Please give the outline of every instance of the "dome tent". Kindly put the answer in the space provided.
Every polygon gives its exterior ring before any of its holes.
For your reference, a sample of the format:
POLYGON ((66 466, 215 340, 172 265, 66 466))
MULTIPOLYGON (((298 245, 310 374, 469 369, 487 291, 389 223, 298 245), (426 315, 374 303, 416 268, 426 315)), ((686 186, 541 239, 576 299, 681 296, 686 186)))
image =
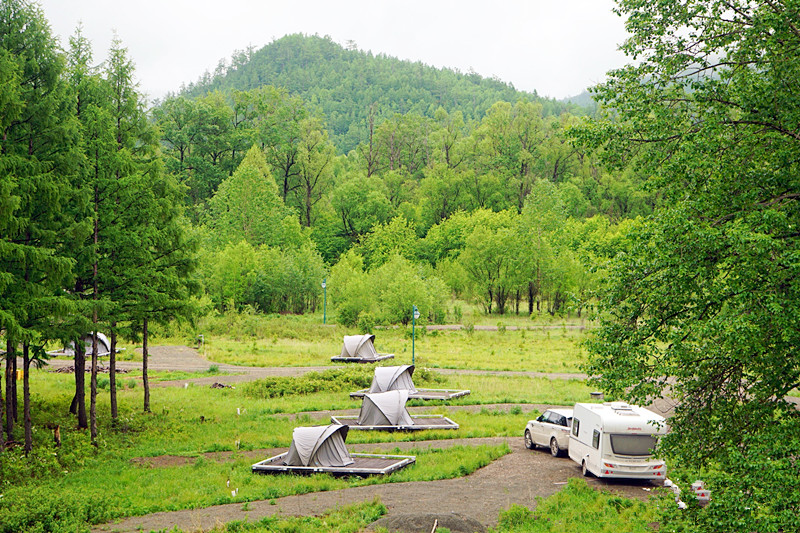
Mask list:
POLYGON ((373 362, 385 359, 393 358, 395 354, 381 354, 377 352, 374 346, 375 335, 367 334, 361 335, 344 336, 343 347, 340 356, 331 358, 332 361, 345 362, 373 362))
MULTIPOLYGON (((98 356, 106 356, 110 355, 111 347, 111 343, 107 336, 97 331, 98 356)), ((71 342, 61 351, 48 352, 49 355, 60 356, 69 356, 71 357, 75 355, 75 342, 71 342)), ((85 354, 91 354, 92 350, 92 333, 84 335, 83 340, 85 346, 84 351, 85 354)))
POLYGON ((402 365, 400 366, 378 367, 374 369, 374 376, 368 392, 373 393, 384 392, 394 390, 408 390, 410 395, 417 392, 412 380, 412 375, 415 369, 414 365, 402 365))
POLYGON ((414 425, 414 421, 404 406, 408 397, 408 391, 402 390, 394 390, 392 391, 365 394, 360 413, 357 420, 357 425, 362 426, 407 426, 414 425))
POLYGON ((339 467, 349 465, 354 463, 344 444, 348 430, 347 426, 336 424, 326 426, 300 427, 294 428, 292 441, 289 451, 284 460, 284 465, 297 466, 339 467))

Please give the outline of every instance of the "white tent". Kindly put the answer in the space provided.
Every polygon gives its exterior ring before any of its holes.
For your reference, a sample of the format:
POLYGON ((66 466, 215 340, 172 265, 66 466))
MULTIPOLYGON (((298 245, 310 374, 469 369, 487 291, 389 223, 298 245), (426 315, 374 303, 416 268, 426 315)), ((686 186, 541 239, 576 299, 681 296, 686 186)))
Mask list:
MULTIPOLYGON (((97 333, 98 351, 98 356, 106 356, 110 355, 111 345, 110 341, 107 336, 99 332, 97 333)), ((75 346, 74 342, 69 342, 71 343, 60 352, 53 352, 53 355, 60 355, 75 356, 75 346)), ((83 339, 85 347, 85 354, 90 355, 92 351, 92 334, 86 334, 83 339)))
POLYGON ((354 357, 368 359, 373 359, 379 357, 374 345, 375 335, 364 334, 364 335, 344 336, 344 343, 340 357, 354 357))
POLYGON ((392 390, 407 390, 409 394, 413 394, 417 392, 412 380, 412 375, 415 369, 414 365, 403 365, 399 366, 377 367, 374 371, 374 376, 368 392, 373 393, 384 392, 392 390))
POLYGON ((347 466, 354 462, 344 444, 348 430, 347 426, 336 424, 325 426, 303 427, 294 428, 293 439, 289 451, 284 460, 284 465, 299 466, 309 466, 328 467, 347 466))
POLYGON ((377 393, 367 393, 364 398, 359 416, 357 420, 357 425, 362 426, 409 426, 415 424, 405 407, 408 396, 408 391, 404 390, 394 390, 390 391, 377 393))

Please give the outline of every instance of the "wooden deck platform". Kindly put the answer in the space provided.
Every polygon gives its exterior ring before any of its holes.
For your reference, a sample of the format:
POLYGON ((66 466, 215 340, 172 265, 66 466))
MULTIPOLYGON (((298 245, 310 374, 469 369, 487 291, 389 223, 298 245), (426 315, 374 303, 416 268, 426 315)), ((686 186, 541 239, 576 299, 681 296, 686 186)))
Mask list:
POLYGON ((374 363, 376 362, 394 358, 394 354, 378 354, 378 357, 372 358, 349 357, 335 356, 330 358, 332 362, 359 363, 374 363))
MULTIPOLYGON (((431 400, 448 400, 469 395, 472 391, 468 390, 432 389, 417 389, 417 392, 408 395, 408 399, 431 400)), ((350 393, 350 398, 362 398, 370 391, 367 389, 364 389, 350 393)))
POLYGON ((459 425, 450 419, 441 415, 411 415, 412 420, 414 421, 414 425, 386 426, 363 426, 357 425, 358 416, 331 416, 332 423, 346 425, 352 430, 372 430, 395 431, 413 431, 431 429, 458 429, 459 425))
POLYGON ((352 453, 351 456, 355 463, 342 467, 309 467, 284 465, 283 461, 288 452, 281 454, 252 465, 253 473, 272 474, 289 473, 307 475, 318 473, 328 473, 335 476, 353 476, 386 475, 398 470, 415 462, 416 456, 384 455, 352 453))

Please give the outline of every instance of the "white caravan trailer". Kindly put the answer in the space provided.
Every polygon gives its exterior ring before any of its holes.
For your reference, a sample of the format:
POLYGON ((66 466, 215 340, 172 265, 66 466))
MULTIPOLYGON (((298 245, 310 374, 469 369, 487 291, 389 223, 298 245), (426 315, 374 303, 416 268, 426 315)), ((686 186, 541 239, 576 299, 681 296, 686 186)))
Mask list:
POLYGON ((602 404, 576 403, 573 410, 573 419, 569 442, 569 457, 581 466, 583 475, 593 474, 598 477, 651 479, 656 482, 663 482, 666 478, 666 467, 664 461, 652 458, 652 450, 656 445, 658 436, 665 434, 667 430, 664 418, 646 409, 621 402, 610 402, 602 404))

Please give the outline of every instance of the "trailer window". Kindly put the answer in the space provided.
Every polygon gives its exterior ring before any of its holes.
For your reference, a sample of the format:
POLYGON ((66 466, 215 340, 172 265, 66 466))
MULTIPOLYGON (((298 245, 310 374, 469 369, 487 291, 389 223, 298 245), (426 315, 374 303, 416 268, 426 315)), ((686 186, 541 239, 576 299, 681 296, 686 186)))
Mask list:
POLYGON ((575 418, 574 417, 572 424, 572 435, 576 436, 577 437, 578 436, 580 423, 579 419, 575 418))
POLYGON ((593 432, 592 445, 595 449, 599 449, 600 433, 598 430, 594 430, 593 432))
POLYGON ((648 435, 631 435, 611 434, 610 438, 612 450, 616 454, 634 456, 647 456, 652 455, 652 451, 656 446, 657 441, 656 437, 648 435))

